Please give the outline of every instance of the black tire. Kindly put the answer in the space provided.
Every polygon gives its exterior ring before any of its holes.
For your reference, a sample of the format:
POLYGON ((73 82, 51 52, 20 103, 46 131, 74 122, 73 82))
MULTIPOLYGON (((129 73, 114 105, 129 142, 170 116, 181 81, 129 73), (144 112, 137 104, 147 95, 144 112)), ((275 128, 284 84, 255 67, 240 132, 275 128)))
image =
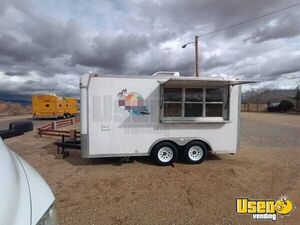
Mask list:
POLYGON ((198 141, 193 141, 184 146, 183 153, 183 157, 184 161, 190 164, 199 164, 203 162, 207 157, 208 153, 208 150, 206 146, 202 142, 198 141), (194 149, 191 148, 195 147, 194 148, 194 149), (191 152, 192 151, 194 152, 191 152))
POLYGON ((167 166, 172 164, 177 158, 177 146, 170 142, 161 142, 157 144, 153 147, 153 148, 150 155, 153 161, 157 164, 163 166, 167 166), (169 157, 170 159, 167 158, 169 157), (164 148, 166 149, 163 149, 164 148))

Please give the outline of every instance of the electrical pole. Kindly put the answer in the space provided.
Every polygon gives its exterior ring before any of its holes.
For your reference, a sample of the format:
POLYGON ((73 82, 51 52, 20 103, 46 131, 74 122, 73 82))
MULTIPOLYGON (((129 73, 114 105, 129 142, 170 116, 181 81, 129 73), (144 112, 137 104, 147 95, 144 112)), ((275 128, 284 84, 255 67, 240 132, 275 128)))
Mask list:
POLYGON ((199 36, 195 36, 195 73, 196 77, 199 77, 199 58, 198 53, 199 55, 198 48, 198 40, 199 36))
POLYGON ((193 42, 187 42, 186 44, 182 45, 182 48, 186 48, 186 46, 190 44, 193 45, 194 45, 195 49, 195 76, 198 77, 199 77, 199 54, 198 45, 199 47, 198 40, 199 36, 195 36, 195 41, 193 42))

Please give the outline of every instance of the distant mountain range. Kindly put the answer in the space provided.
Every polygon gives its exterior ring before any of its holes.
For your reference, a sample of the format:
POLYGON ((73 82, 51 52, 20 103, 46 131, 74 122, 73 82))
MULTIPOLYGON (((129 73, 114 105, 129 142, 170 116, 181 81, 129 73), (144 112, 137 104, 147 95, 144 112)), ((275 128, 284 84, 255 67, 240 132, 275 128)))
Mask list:
POLYGON ((9 102, 20 103, 22 105, 31 105, 32 97, 31 95, 18 95, 2 94, 0 91, 0 101, 9 102))

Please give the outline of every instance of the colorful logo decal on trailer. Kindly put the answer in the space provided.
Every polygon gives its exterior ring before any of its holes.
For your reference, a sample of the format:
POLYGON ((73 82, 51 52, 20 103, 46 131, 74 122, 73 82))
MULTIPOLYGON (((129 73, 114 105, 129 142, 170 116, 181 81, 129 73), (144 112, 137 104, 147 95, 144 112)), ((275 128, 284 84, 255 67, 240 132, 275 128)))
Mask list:
POLYGON ((140 94, 136 92, 131 92, 127 93, 127 89, 123 89, 122 91, 118 93, 118 106, 129 112, 130 114, 135 115, 146 115, 150 114, 148 110, 147 106, 144 105, 145 103, 144 99, 141 94, 140 94))

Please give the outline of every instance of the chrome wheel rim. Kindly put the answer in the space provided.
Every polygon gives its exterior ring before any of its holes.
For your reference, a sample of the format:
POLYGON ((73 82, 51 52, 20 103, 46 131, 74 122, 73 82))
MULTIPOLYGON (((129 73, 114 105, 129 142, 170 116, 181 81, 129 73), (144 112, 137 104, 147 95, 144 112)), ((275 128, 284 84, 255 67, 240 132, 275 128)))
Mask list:
POLYGON ((172 160, 173 156, 173 152, 171 148, 167 147, 161 147, 163 148, 159 149, 158 154, 158 159, 162 162, 167 163, 165 162, 170 162, 172 160))
POLYGON ((194 161, 199 161, 203 156, 203 151, 201 147, 199 146, 192 146, 188 151, 188 155, 191 160, 194 161))

